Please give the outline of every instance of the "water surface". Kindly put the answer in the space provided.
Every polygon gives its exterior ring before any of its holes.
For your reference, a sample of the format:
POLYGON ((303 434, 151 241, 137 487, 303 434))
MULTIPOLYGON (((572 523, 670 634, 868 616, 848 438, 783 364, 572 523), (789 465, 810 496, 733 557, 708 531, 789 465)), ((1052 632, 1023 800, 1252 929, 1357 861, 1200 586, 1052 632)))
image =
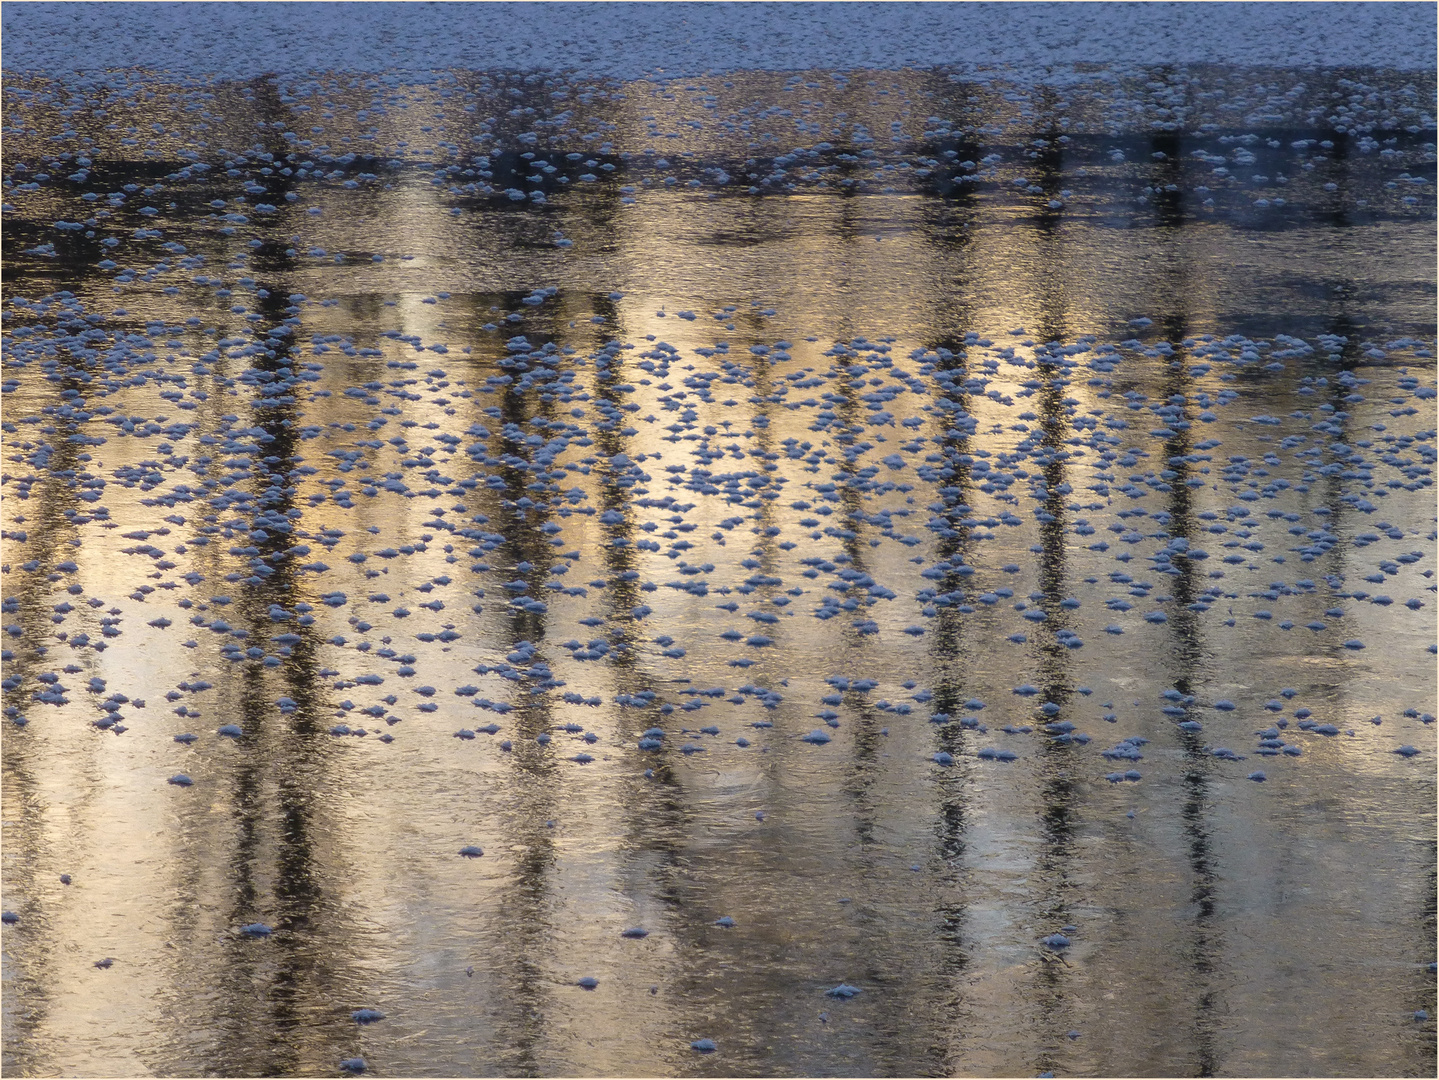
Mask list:
POLYGON ((4 908, 4 1064, 18 1075, 334 1075, 349 1056, 386 1075, 1428 1075, 1435 1057, 1434 160, 1431 74, 1166 69, 1047 88, 912 72, 760 74, 665 84, 453 72, 432 82, 357 78, 184 83, 134 71, 97 82, 8 79, 4 264, 4 908))

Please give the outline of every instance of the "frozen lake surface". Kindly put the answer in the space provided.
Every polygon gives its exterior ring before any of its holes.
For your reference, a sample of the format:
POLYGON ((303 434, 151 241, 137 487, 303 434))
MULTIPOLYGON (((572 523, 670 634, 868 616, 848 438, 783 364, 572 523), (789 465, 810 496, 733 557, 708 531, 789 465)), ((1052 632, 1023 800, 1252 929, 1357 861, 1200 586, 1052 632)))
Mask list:
POLYGON ((576 7, 547 40, 532 9, 499 5, 483 35, 450 34, 441 8, 211 7, 191 23, 150 23, 140 59, 119 44, 121 5, 8 5, 4 13, 3 598, 3 1067, 15 1075, 1353 1075, 1432 1075, 1435 1057, 1435 140, 1432 6, 1224 5, 1133 7, 1100 23, 1092 5, 1044 5, 858 5, 817 30, 814 9, 707 6, 576 7), (338 27, 323 50, 300 31, 325 16, 338 27), (55 34, 69 24, 94 38, 86 55, 55 34), (1255 55, 1291 24, 1284 57, 1255 55), (1007 36, 1052 33, 1024 52, 1007 36))

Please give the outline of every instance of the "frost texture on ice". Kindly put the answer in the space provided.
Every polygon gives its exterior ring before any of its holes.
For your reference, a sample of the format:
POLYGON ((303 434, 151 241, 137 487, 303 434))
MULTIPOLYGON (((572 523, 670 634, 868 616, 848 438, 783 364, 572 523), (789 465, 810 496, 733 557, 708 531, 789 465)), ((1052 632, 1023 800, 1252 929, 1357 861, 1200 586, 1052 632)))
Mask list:
POLYGON ((1250 3, 1240 4, 974 3, 716 4, 564 3, 349 4, 315 3, 257 4, 121 4, 84 2, 10 4, 2 11, 6 70, 58 73, 144 66, 180 74, 239 78, 320 70, 433 71, 447 68, 569 70, 626 78, 728 71, 928 67, 1007 67, 1009 76, 1062 78, 1073 64, 1211 63, 1287 67, 1360 65, 1424 71, 1435 67, 1436 7, 1419 3, 1250 3))

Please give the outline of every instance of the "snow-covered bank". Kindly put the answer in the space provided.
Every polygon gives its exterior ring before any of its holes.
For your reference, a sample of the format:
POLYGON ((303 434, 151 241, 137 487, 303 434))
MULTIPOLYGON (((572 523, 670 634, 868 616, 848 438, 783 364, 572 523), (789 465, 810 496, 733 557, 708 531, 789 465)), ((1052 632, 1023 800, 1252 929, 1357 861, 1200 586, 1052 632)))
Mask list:
POLYGON ((57 73, 143 66, 185 74, 234 77, 319 70, 568 69, 621 77, 733 70, 782 70, 1007 65, 1017 77, 1063 74, 1075 64, 1217 63, 1265 66, 1372 66, 1424 71, 1435 67, 1436 7, 1424 3, 466 3, 11 3, 3 8, 3 69, 57 73))

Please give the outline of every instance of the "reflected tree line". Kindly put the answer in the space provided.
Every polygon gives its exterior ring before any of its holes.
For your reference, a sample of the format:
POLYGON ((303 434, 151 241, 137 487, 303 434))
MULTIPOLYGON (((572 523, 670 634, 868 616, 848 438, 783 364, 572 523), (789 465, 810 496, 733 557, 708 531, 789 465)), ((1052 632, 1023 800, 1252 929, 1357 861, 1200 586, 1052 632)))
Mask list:
MULTIPOLYGON (((225 840, 188 824, 170 920, 179 937, 200 932, 201 882, 218 846, 227 852, 225 925, 239 925, 265 909, 281 918, 275 950, 261 955, 229 936, 213 975, 223 987, 211 1005, 176 997, 171 1006, 190 1025, 218 1032, 205 1052, 214 1064, 241 1061, 258 1073, 286 1076, 329 1060, 334 1030, 314 1021, 310 1004, 367 978, 347 955, 340 852, 325 841, 338 827, 315 792, 334 763, 326 731, 325 643, 314 629, 297 627, 278 670, 236 664, 223 691, 253 748, 227 778, 225 840), (296 703, 293 712, 277 717, 272 705, 277 689, 296 703)), ((499 844, 522 849, 497 914, 498 932, 508 945, 495 977, 503 990, 491 1068, 524 1075, 540 1074, 554 1002, 545 961, 556 929, 551 918, 561 860, 549 822, 565 805, 565 770, 533 740, 555 725, 550 693, 526 693, 515 715, 515 750, 506 760, 518 813, 499 844)), ((934 907, 932 928, 941 949, 926 975, 940 1001, 916 1021, 901 994, 886 997, 877 1024, 891 1034, 931 1024, 897 1068, 930 1074, 963 1067, 941 1026, 966 1005, 961 987, 973 950, 966 897, 972 785, 961 772, 933 787, 937 863, 952 894, 934 907)), ((1061 366, 1047 347, 1038 352, 1038 451, 1044 487, 1035 553, 1046 621, 1035 633, 1034 652, 1044 699, 1066 709, 1073 697, 1067 611, 1058 604, 1070 589, 1067 441, 1072 434, 1061 366)), ((1180 735, 1187 756, 1182 809, 1194 908, 1185 960, 1194 1006, 1187 1036, 1197 1071, 1212 1076, 1225 1065, 1215 1034, 1225 1012, 1219 857, 1213 849, 1209 761, 1197 735, 1180 735)), ((627 748, 626 772, 652 767, 654 776, 625 799, 625 850, 662 906, 681 955, 705 948, 686 913, 705 886, 691 871, 686 842, 695 814, 669 745, 653 760, 627 748)), ((501 488, 456 489, 465 512, 487 514, 530 596, 542 596, 554 550, 548 532, 557 487, 526 442, 499 433, 501 488)), ((1055 924, 1071 922, 1082 885, 1076 862, 1089 785, 1075 777, 1068 748, 1045 741, 1039 759, 1034 909, 1055 924)), ((603 667, 615 693, 635 693, 654 684, 632 611, 642 603, 633 498, 613 467, 596 467, 596 515, 618 514, 602 548, 611 649, 603 667)), ((248 264, 260 290, 252 338, 266 346, 250 366, 271 381, 289 379, 302 361, 288 298, 303 271, 287 237, 302 230, 285 193, 299 189, 296 176, 266 178, 276 210, 248 264)), ((1021 240, 1035 250, 1036 340, 1062 344, 1072 317, 1064 287, 1064 212, 1049 205, 1065 186, 1065 151, 1056 126, 1027 164, 1041 190, 1021 240)), ((49 568, 78 549, 80 531, 70 504, 82 463, 78 420, 57 425, 50 465, 25 506, 31 557, 49 568)), ((254 507, 281 516, 299 509, 302 409, 293 394, 255 402, 254 507)), ((256 641, 275 632, 268 611, 310 595, 292 533, 268 530, 236 591, 236 620, 256 641)), ((1199 566, 1182 558, 1171 575, 1170 668, 1176 690, 1198 696, 1207 652, 1194 605, 1201 595, 1199 566)), ((846 790, 858 856, 880 846, 872 788, 882 772, 880 717, 859 702, 846 790)), ((936 545, 937 557, 957 566, 971 553, 973 474, 961 460, 974 438, 946 423, 938 446, 953 470, 940 497, 948 525, 936 545)), ((931 620, 931 654, 939 672, 934 709, 957 716, 967 695, 964 672, 976 653, 959 610, 947 605, 931 620)), ((1058 1043, 1075 974, 1060 960, 1032 966, 1030 995, 1038 1003, 1035 1068, 1058 1069, 1068 1060, 1058 1043)), ((1166 398, 1196 390, 1187 363, 1189 260, 1176 256, 1155 300, 1174 356, 1163 383, 1166 398)), ((1184 139, 1158 133, 1154 210, 1162 241, 1178 250, 1193 219, 1178 186, 1184 139)), ((1166 439, 1168 535, 1196 541, 1191 431, 1187 425, 1166 439)), ((547 206, 538 217, 577 222, 606 251, 622 244, 619 169, 576 209, 547 206)), ((975 323, 959 279, 937 296, 930 350, 948 350, 947 370, 965 370, 964 331, 975 323)), ((979 213, 974 188, 956 184, 925 238, 964 266, 969 236, 951 226, 979 213)), ((27 1033, 43 1022, 47 958, 41 945, 26 959, 25 1003, 6 1057, 24 1067, 27 1033)), ((43 804, 30 742, 11 737, 4 748, 6 805, 28 808, 43 804)), ((539 661, 554 662, 543 609, 508 604, 500 653, 529 640, 539 661)), ((554 401, 511 385, 495 397, 506 431, 556 419, 554 401)), ((66 246, 46 285, 100 289, 98 246, 66 246)), ((255 112, 269 123, 259 142, 276 159, 296 156, 272 125, 291 116, 270 79, 251 83, 255 112)), ((863 492, 846 482, 840 499, 847 525, 840 544, 852 568, 867 571, 863 492)), ((22 882, 49 858, 44 832, 20 830, 6 862, 22 882)), ((851 450, 866 420, 857 388, 841 378, 836 447, 851 450)), ((18 592, 21 641, 38 642, 51 633, 50 613, 39 590, 18 592)), ((779 565, 773 500, 752 507, 763 573, 779 565)), ((1346 288, 1336 297, 1330 332, 1349 336, 1341 367, 1351 371, 1361 360, 1346 288)), ((559 339, 580 348, 584 334, 530 317, 523 327, 533 349, 559 339)), ((607 463, 632 448, 618 425, 598 425, 594 443, 607 463)), ((598 290, 584 302, 621 341, 626 331, 618 308, 598 290)), ((838 210, 835 242, 842 251, 861 239, 849 195, 838 210)), ((28 686, 52 657, 29 649, 6 666, 28 686)), ((1348 511, 1338 477, 1329 477, 1321 494, 1336 525, 1348 511)), ((959 758, 967 746, 960 724, 940 725, 935 744, 959 758)), ((623 402, 616 372, 595 382, 594 397, 616 409, 623 402)), ((521 296, 470 296, 471 316, 482 323, 491 300, 513 310, 521 296)), ((524 173, 525 160, 509 152, 491 156, 496 175, 524 173)), ((768 360, 753 361, 756 396, 768 397, 774 386, 768 360)), ((880 937, 866 975, 881 980, 891 960, 880 937)), ((852 655, 863 656, 869 641, 847 624, 839 635, 852 655)), ((952 411, 971 411, 970 394, 958 383, 945 394, 952 411)), ((228 565, 209 547, 196 560, 217 580, 228 565)), ((52 391, 87 389, 73 365, 52 391)), ((503 357, 503 345, 465 361, 472 371, 503 357)), ((485 396, 475 395, 462 421, 483 422, 485 396)), ((1325 557, 1328 572, 1343 574, 1343 546, 1325 557)), ((205 421, 217 428, 222 407, 215 394, 205 421)), ((754 444, 771 453, 774 439, 766 424, 754 444)), ((956 142, 963 156, 983 157, 985 146, 956 142)), ((1334 381, 1329 402, 1343 413, 1343 389, 1334 381)), ((951 571, 945 590, 962 590, 966 579, 951 571)), ((537 211, 528 207, 515 223, 521 232, 537 211)), ((94 638, 101 632, 96 614, 83 624, 94 638)), ((90 651, 76 649, 76 663, 92 664, 90 651)))

